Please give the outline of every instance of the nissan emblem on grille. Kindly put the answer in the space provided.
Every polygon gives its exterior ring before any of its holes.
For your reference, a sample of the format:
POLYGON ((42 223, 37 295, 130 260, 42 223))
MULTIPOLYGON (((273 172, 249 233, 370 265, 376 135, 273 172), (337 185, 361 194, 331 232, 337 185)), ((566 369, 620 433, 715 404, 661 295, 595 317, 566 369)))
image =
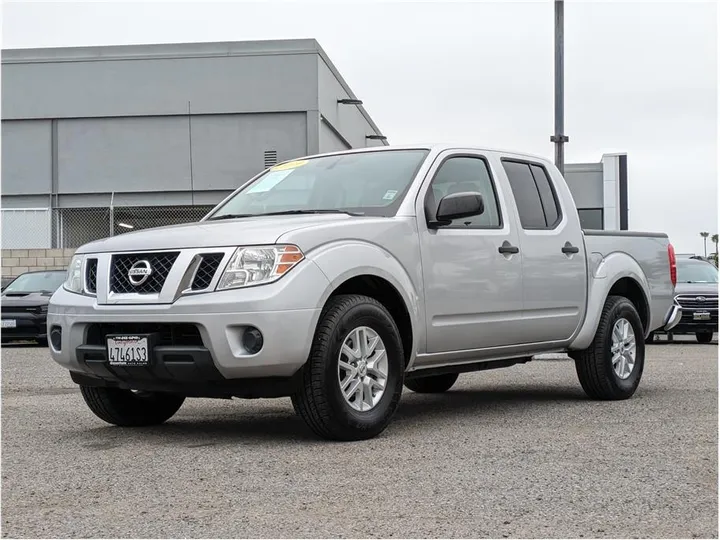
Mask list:
POLYGON ((702 296, 698 296, 694 299, 699 302, 704 302, 706 301, 706 297, 702 296))
POLYGON ((152 273, 152 268, 149 261, 145 260, 140 260, 133 264, 128 271, 128 278, 131 284, 138 286, 143 284, 149 278, 152 273))

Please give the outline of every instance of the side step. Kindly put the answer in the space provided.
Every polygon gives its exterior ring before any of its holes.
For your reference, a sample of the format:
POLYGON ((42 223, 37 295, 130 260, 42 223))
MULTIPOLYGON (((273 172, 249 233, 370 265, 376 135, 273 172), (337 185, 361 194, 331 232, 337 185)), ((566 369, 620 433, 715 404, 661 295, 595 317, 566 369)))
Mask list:
POLYGON ((521 363, 526 363, 532 360, 533 357, 522 357, 507 359, 450 365, 432 368, 420 369, 406 373, 406 379, 411 379, 453 373, 461 373, 494 369, 509 367, 521 363))

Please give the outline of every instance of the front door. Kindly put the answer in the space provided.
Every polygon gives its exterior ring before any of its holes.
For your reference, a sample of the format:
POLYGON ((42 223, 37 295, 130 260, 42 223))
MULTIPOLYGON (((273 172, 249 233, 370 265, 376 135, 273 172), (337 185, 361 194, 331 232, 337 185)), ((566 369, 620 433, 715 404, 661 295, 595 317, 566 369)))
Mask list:
MULTIPOLYGON (((481 154, 469 153, 458 154, 448 153, 440 156, 428 175, 431 181, 421 189, 417 210, 426 307, 427 354, 441 353, 507 346, 516 343, 518 327, 521 323, 522 311, 521 259, 514 249, 519 244, 515 220, 509 217, 505 201, 510 187, 498 183, 486 158, 481 154), (485 209, 482 215, 455 220, 450 225, 428 230, 427 220, 434 220, 439 201, 445 195, 469 191, 482 193, 485 209)), ((419 361, 418 364, 433 364, 433 360, 419 361)))

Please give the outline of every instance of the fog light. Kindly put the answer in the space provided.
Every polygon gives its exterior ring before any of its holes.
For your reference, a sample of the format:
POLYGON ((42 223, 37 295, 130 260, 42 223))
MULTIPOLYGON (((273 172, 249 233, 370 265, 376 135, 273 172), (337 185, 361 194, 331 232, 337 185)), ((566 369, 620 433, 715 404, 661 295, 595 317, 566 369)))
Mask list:
POLYGON ((61 351, 62 331, 61 326, 52 326, 50 332, 50 341, 53 348, 54 349, 59 352, 61 351))
POLYGON ((243 346, 249 354, 256 354, 262 349, 263 345, 263 337, 261 332, 257 328, 253 327, 248 327, 243 334, 242 339, 242 344, 243 346))

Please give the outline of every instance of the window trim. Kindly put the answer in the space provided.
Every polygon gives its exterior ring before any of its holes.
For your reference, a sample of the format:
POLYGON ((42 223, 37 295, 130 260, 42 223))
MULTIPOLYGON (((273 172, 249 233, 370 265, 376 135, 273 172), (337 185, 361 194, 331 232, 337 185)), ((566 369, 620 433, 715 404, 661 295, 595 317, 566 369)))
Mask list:
POLYGON ((545 210, 537 183, 530 166, 535 165, 543 169, 547 177, 551 192, 558 211, 558 217, 552 226, 547 225, 544 227, 527 227, 523 226, 521 216, 508 174, 503 165, 503 170, 508 180, 520 223, 520 227, 524 230, 545 231, 549 231, 556 230, 560 225, 564 218, 564 214, 562 206, 550 174, 549 175, 547 169, 542 163, 535 161, 517 158, 511 158, 503 157, 500 159, 501 163, 508 162, 527 165, 536 188, 545 220, 547 220, 547 216, 545 210))
POLYGON ((490 180, 498 215, 499 222, 498 226, 471 227, 465 227, 449 225, 441 225, 435 229, 440 230, 446 229, 470 231, 475 230, 502 230, 505 226, 498 192, 497 183, 488 159, 483 155, 467 153, 461 153, 451 154, 444 157, 442 159, 435 169, 430 180, 427 185, 427 189, 424 196, 422 207, 426 225, 430 223, 430 219, 426 212, 427 203, 432 187, 433 182, 436 178, 439 171, 445 163, 447 161, 454 158, 470 158, 482 161, 485 165, 490 180))

